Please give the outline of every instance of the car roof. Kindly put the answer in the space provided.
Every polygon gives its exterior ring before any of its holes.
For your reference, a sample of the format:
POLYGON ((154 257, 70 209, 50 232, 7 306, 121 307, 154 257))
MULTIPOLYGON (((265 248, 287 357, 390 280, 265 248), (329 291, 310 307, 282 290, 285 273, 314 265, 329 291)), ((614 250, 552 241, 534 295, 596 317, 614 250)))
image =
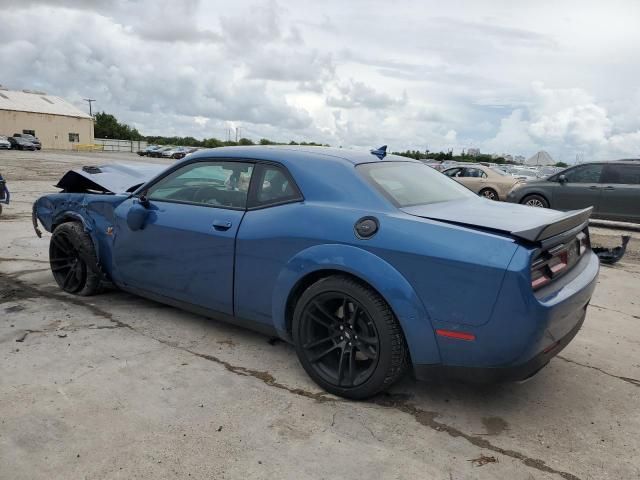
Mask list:
POLYGON ((423 163, 410 158, 389 154, 381 159, 368 151, 316 146, 300 146, 279 145, 275 146, 249 146, 223 147, 208 149, 203 149, 190 155, 190 160, 215 157, 233 160, 241 160, 245 159, 276 161, 284 164, 297 163, 311 156, 318 160, 338 160, 354 165, 368 163, 397 161, 402 162, 423 163))

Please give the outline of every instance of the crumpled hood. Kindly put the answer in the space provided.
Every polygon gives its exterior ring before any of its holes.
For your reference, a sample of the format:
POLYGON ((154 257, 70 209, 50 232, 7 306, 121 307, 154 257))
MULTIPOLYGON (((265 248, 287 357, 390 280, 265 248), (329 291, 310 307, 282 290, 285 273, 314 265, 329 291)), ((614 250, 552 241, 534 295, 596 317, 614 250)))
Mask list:
POLYGON ((147 163, 136 163, 134 164, 113 164, 96 167, 91 166, 70 170, 61 178, 56 187, 71 193, 81 193, 89 191, 94 191, 106 193, 120 193, 131 192, 140 185, 150 180, 169 166, 147 163))
POLYGON ((592 208, 565 212, 549 209, 530 207, 522 205, 488 200, 477 197, 458 201, 454 201, 407 207, 400 209, 411 215, 468 226, 503 232, 530 241, 536 241, 543 240, 585 223, 591 214, 592 208))

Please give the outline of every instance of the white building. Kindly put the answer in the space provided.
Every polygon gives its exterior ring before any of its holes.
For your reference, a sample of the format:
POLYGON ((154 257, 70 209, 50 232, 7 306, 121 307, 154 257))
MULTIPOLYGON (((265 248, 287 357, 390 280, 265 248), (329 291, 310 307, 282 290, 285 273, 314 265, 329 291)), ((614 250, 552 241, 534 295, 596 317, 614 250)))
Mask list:
POLYGON ((525 165, 536 166, 542 166, 555 165, 555 162, 549 154, 545 151, 539 151, 531 157, 525 161, 525 165))
POLYGON ((469 148, 467 151, 467 155, 472 157, 476 157, 480 155, 480 149, 478 148, 469 148))
POLYGON ((16 133, 34 135, 39 138, 43 148, 58 149, 72 149, 75 144, 89 144, 94 142, 94 122, 92 117, 61 98, 41 92, 27 90, 19 91, 8 90, 0 86, 0 135, 12 136, 16 133))

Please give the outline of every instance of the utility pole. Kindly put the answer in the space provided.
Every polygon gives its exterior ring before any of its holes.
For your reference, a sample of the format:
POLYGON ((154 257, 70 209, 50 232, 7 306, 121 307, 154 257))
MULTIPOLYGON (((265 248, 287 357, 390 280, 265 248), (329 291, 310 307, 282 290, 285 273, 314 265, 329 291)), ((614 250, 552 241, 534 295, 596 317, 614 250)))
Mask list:
POLYGON ((95 99, 85 98, 84 101, 88 102, 89 105, 90 115, 91 116, 93 117, 92 112, 92 102, 93 102, 97 101, 95 99))
POLYGON ((239 133, 240 131, 240 127, 236 127, 236 144, 238 141, 239 133))

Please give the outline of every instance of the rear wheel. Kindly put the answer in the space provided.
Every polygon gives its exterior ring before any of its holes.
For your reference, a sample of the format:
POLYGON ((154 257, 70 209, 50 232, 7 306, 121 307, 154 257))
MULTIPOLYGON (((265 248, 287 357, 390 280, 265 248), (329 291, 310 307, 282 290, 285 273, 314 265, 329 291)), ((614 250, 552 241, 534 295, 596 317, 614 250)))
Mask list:
POLYGON ((305 291, 296 305, 293 322, 293 338, 298 356, 304 368, 313 380, 330 393, 353 399, 362 399, 370 397, 388 388, 403 374, 406 368, 407 348, 401 327, 388 305, 376 292, 346 276, 331 276, 317 282, 305 291))
POLYGON ((484 188, 486 189, 482 189, 479 193, 479 195, 491 200, 499 200, 499 197, 496 191, 491 188, 484 188))
POLYGON ((92 240, 79 223, 73 222, 60 224, 54 231, 51 239, 49 251, 51 270, 57 283, 64 291, 78 295, 87 296, 97 293, 100 287, 100 277, 97 258, 92 240))
POLYGON ((549 203, 545 198, 540 195, 533 194, 525 197, 521 202, 523 204, 529 206, 541 208, 549 208, 549 203))

